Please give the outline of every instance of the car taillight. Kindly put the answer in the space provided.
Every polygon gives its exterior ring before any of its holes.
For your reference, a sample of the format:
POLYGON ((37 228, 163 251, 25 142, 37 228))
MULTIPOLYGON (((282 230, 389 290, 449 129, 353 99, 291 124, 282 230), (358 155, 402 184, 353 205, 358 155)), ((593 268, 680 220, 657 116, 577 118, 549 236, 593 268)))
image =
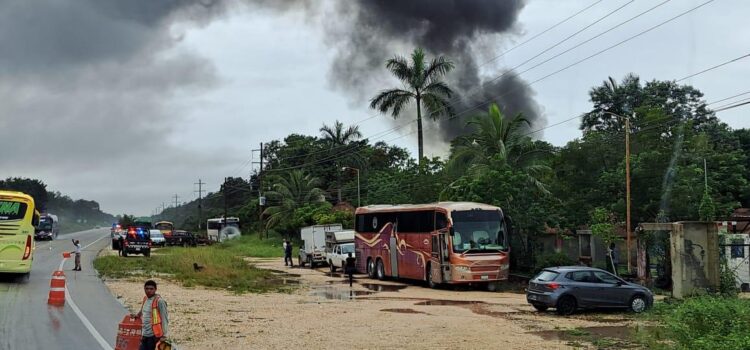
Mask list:
POLYGON ((27 238, 24 253, 22 260, 25 260, 29 258, 31 254, 32 246, 31 236, 27 236, 27 238))
POLYGON ((548 283, 547 286, 549 289, 554 290, 558 289, 560 286, 560 284, 556 283, 552 282, 554 283, 548 283))

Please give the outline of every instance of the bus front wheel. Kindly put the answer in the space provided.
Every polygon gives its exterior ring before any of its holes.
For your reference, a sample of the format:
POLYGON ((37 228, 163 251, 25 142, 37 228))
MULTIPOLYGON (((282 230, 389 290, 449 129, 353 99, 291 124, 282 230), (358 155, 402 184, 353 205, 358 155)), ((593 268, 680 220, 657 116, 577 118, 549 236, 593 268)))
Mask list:
POLYGON ((427 265, 426 278, 427 276, 427 283, 428 287, 432 289, 436 289, 438 286, 438 284, 434 282, 431 271, 431 265, 427 265))

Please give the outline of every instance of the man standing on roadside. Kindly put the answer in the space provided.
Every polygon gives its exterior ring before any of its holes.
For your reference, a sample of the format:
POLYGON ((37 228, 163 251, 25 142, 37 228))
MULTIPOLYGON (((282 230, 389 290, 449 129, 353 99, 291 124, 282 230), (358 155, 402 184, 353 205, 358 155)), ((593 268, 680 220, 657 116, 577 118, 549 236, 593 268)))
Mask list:
POLYGON ((166 338, 168 331, 168 324, 169 322, 167 310, 167 303, 156 293, 157 287, 156 282, 149 280, 145 282, 144 288, 145 294, 140 312, 134 317, 141 318, 142 322, 142 337, 140 350, 155 350, 158 342, 166 338))
POLYGON ((353 275, 356 269, 356 259, 353 257, 351 252, 349 252, 345 262, 345 273, 348 275, 350 288, 351 286, 352 288, 353 280, 353 275))
POLYGON ((288 240, 286 240, 285 251, 285 266, 287 266, 287 260, 288 262, 290 267, 293 267, 292 252, 293 248, 291 242, 288 240))
POLYGON ((73 270, 74 271, 81 271, 81 262, 80 264, 81 248, 80 241, 75 239, 71 239, 75 247, 75 249, 73 253, 75 254, 75 266, 73 270))

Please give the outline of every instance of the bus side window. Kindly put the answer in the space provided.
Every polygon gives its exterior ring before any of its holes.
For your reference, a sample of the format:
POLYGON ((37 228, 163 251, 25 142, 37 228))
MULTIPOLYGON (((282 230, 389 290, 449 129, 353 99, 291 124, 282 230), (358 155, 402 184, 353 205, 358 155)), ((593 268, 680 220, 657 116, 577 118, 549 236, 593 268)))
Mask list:
POLYGON ((440 212, 436 212, 435 219, 435 229, 438 230, 443 229, 447 227, 447 218, 445 214, 440 212))
POLYGON ((37 226, 39 225, 40 221, 40 215, 39 213, 35 211, 33 214, 32 219, 32 226, 36 227, 37 226))

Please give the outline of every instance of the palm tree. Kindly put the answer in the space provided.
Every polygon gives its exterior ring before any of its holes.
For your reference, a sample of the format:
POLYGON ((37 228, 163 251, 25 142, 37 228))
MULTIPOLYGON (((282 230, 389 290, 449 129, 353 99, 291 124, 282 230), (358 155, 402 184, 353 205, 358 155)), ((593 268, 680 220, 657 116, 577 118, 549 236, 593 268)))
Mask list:
POLYGON ((357 152, 351 152, 347 149, 350 143, 363 137, 358 126, 350 126, 344 130, 344 124, 336 120, 333 127, 323 124, 323 126, 319 129, 322 135, 322 139, 328 146, 334 161, 334 168, 336 172, 338 200, 338 202, 342 202, 341 185, 341 164, 351 165, 350 162, 354 162, 359 163, 360 159, 357 152))
POLYGON ((318 178, 313 177, 300 170, 292 170, 284 176, 280 176, 276 178, 271 191, 265 193, 270 200, 276 203, 264 210, 263 215, 267 217, 266 228, 272 228, 278 226, 283 223, 291 222, 296 209, 310 203, 321 202, 325 200, 325 192, 318 187, 321 182, 318 178))
POLYGON ((394 88, 382 91, 371 100, 370 107, 384 113, 391 111, 392 117, 397 118, 404 107, 413 100, 417 109, 418 147, 419 162, 421 165, 424 154, 423 143, 422 108, 424 107, 432 119, 436 119, 443 114, 453 116, 454 112, 448 100, 454 93, 440 78, 446 74, 454 68, 454 63, 441 56, 434 58, 428 65, 425 59, 425 54, 421 48, 416 48, 411 56, 411 65, 403 56, 397 56, 387 61, 386 68, 394 75, 403 82, 405 89, 394 88))
POLYGON ((521 114, 517 114, 515 118, 507 118, 500 110, 497 104, 493 103, 486 114, 477 115, 468 122, 466 126, 473 126, 474 131, 470 134, 456 138, 453 142, 451 156, 448 165, 448 171, 454 175, 459 175, 487 170, 491 164, 502 164, 523 172, 527 177, 528 182, 544 193, 549 193, 542 182, 538 181, 539 176, 551 169, 542 161, 551 154, 550 149, 543 148, 538 144, 532 141, 530 137, 524 134, 523 130, 532 124, 521 114))

